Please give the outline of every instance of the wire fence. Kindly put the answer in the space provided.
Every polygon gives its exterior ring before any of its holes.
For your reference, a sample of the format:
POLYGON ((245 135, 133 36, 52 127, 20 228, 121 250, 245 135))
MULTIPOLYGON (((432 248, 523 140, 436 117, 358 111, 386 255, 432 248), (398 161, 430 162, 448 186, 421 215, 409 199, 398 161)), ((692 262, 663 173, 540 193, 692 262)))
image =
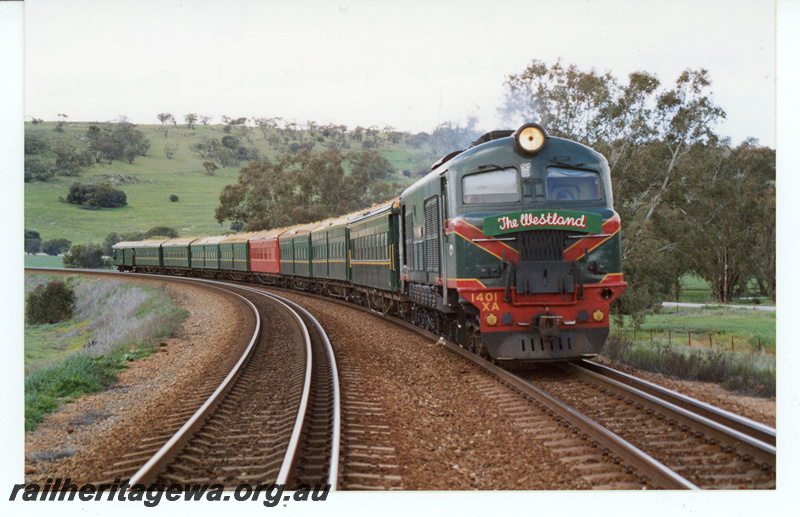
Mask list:
POLYGON ((728 350, 732 352, 745 352, 749 351, 761 353, 774 353, 767 344, 763 343, 761 337, 747 338, 737 337, 733 335, 717 334, 683 330, 658 330, 652 329, 638 330, 634 327, 630 328, 623 328, 619 326, 611 326, 611 337, 626 338, 631 339, 635 342, 642 340, 648 341, 652 344, 666 345, 671 347, 677 345, 691 347, 700 347, 718 350, 728 350))

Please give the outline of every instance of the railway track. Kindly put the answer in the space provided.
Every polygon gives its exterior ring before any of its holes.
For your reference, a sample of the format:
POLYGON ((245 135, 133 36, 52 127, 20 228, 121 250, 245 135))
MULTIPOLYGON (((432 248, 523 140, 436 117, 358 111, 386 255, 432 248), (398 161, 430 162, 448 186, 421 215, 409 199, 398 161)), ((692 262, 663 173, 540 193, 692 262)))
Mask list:
MULTIPOLYGON (((550 444, 563 447, 587 461, 584 448, 588 445, 612 463, 624 466, 626 473, 638 476, 640 487, 668 489, 775 489, 775 430, 766 426, 590 361, 562 365, 563 371, 557 374, 540 371, 518 376, 480 359, 451 343, 442 343, 452 350, 479 365, 505 384, 513 388, 573 435, 572 440, 554 435, 550 444)), ((599 472, 591 481, 604 483, 597 488, 631 488, 630 480, 599 472)))
MULTIPOLYGON (((592 362, 564 365, 562 369, 542 369, 523 378, 490 364, 446 341, 437 341, 491 374, 461 372, 474 390, 484 394, 517 421, 520 432, 535 436, 583 478, 589 487, 604 489, 768 489, 775 488, 775 430, 592 362)), ((187 401, 185 410, 176 411, 161 431, 144 439, 138 452, 120 459, 108 473, 108 479, 129 477, 136 470, 132 482, 193 483, 197 482, 224 483, 228 488, 239 483, 284 483, 288 486, 330 484, 333 488, 390 490, 403 488, 401 469, 379 399, 363 387, 364 372, 345 361, 340 365, 342 396, 337 404, 332 396, 336 365, 324 367, 297 363, 290 370, 272 371, 278 363, 288 364, 285 354, 258 359, 255 355, 243 362, 256 366, 251 374, 244 372, 220 402, 187 401), (254 412, 249 408, 254 399, 252 387, 263 379, 288 379, 291 386, 319 387, 315 393, 291 389, 254 412), (175 450, 149 461, 156 449, 167 449, 166 442, 172 443, 175 450), (172 428, 194 428, 183 437, 173 437, 172 428), (191 407, 218 407, 208 416, 191 407), (340 452, 334 452, 335 429, 339 429, 340 452), (137 468, 145 462, 156 465, 149 471, 137 468), (345 415, 339 420, 334 405, 345 415), (304 375, 309 369, 315 372, 311 378, 304 375), (304 403, 308 411, 297 410, 304 403)), ((334 356, 323 334, 307 331, 307 348, 318 349, 310 355, 334 356)), ((296 320, 313 327, 311 315, 293 307, 296 320)), ((265 297, 264 288, 235 286, 250 296, 265 297)), ((275 312, 274 300, 256 303, 273 305, 260 311, 275 312)), ((439 338, 404 324, 435 342, 439 338)), ((207 388, 198 397, 220 390, 207 388)), ((274 386, 261 391, 279 392, 274 386)), ((295 353, 305 358, 309 352, 295 353)))
MULTIPOLYGON (((541 373, 522 377, 484 361, 454 344, 400 320, 387 318, 407 328, 431 338, 479 366, 501 382, 502 386, 485 378, 472 379, 474 387, 497 398, 497 404, 518 417, 524 431, 537 433, 548 441, 548 445, 564 454, 564 461, 586 472, 585 478, 597 489, 633 489, 650 488, 673 489, 775 489, 775 430, 769 427, 661 387, 588 361, 563 365, 563 371, 542 380, 541 373), (546 422, 530 415, 536 413, 549 417, 546 422), (516 393, 510 397, 508 387, 516 393)), ((374 311, 350 304, 345 305, 382 316, 374 311)))
POLYGON ((109 479, 130 477, 130 483, 197 484, 220 483, 229 488, 242 483, 269 485, 278 483, 287 487, 330 485, 336 490, 338 475, 339 397, 335 363, 327 336, 312 316, 288 300, 251 288, 237 287, 232 288, 246 295, 257 321, 251 342, 221 381, 210 377, 207 388, 200 388, 186 405, 186 410, 176 412, 158 435, 144 438, 137 450, 112 465, 106 475, 109 479), (272 326, 278 321, 277 312, 281 312, 293 321, 293 332, 301 337, 302 347, 294 346, 295 339, 286 339, 281 342, 266 342, 259 338, 261 331, 260 315, 268 314, 272 326))
POLYGON ((562 366, 571 379, 548 389, 592 418, 661 462, 701 489, 774 489, 776 485, 776 430, 672 391, 589 361, 562 366))

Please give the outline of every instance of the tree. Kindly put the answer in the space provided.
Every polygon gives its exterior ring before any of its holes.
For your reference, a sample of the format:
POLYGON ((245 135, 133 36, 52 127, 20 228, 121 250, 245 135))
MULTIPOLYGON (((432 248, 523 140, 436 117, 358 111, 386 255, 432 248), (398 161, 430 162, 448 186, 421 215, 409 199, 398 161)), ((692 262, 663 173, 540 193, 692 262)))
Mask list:
POLYGON ((476 130, 477 118, 471 117, 468 121, 466 127, 453 122, 445 122, 436 127, 430 138, 430 142, 436 157, 442 157, 454 151, 466 149, 470 146, 473 141, 480 137, 480 132, 476 130))
POLYGON ((33 156, 25 156, 24 167, 24 176, 25 182, 31 181, 33 180, 45 182, 52 178, 55 174, 55 171, 47 162, 41 158, 33 156))
POLYGON ((396 172, 391 163, 377 151, 364 151, 359 153, 351 153, 347 156, 351 166, 351 173, 344 185, 345 189, 346 203, 343 203, 345 211, 354 211, 391 198, 390 187, 387 180, 396 172))
POLYGON ((96 162, 100 163, 102 159, 106 159, 110 165, 116 159, 125 159, 132 164, 136 156, 146 156, 151 144, 142 132, 136 129, 134 124, 127 122, 122 122, 114 125, 114 129, 93 125, 89 127, 86 136, 89 141, 89 150, 94 154, 96 162))
POLYGON ((63 263, 66 268, 74 268, 93 269, 110 268, 111 264, 109 260, 103 258, 103 247, 97 244, 92 243, 90 244, 77 244, 72 246, 68 252, 64 254, 63 263))
POLYGON ((103 242, 102 247, 104 255, 109 256, 113 256, 113 245, 123 240, 116 232, 110 232, 106 237, 103 242))
POLYGON ((707 149, 706 160, 699 162, 695 173, 685 180, 692 183, 679 195, 664 199, 670 209, 661 211, 661 232, 682 246, 681 251, 688 259, 691 270, 707 281, 716 300, 722 303, 730 302, 738 287, 744 288, 751 279, 759 281, 768 295, 775 297, 775 151, 747 141, 734 149, 721 146, 707 149))
POLYGON ((392 197, 398 193, 393 192, 386 179, 394 171, 388 161, 376 152, 353 153, 345 155, 337 149, 331 149, 321 153, 314 153, 302 148, 296 154, 283 156, 277 163, 266 160, 253 161, 241 169, 237 183, 225 187, 220 196, 220 203, 215 212, 215 217, 220 224, 227 220, 233 223, 243 223, 245 232, 310 222, 340 215, 392 197), (351 174, 345 177, 345 161, 350 162, 351 174))
POLYGON ((158 120, 163 124, 166 124, 175 120, 173 115, 169 113, 161 113, 157 115, 158 120))
POLYGON ((673 222, 685 216, 682 200, 702 198, 702 185, 692 180, 720 162, 712 159, 718 152, 720 141, 714 130, 715 124, 725 116, 724 110, 714 104, 709 93, 711 82, 706 70, 685 70, 671 86, 665 86, 652 74, 642 71, 631 73, 625 83, 606 73, 580 70, 575 65, 564 66, 559 62, 551 66, 535 60, 521 74, 507 76, 504 118, 515 122, 534 121, 544 125, 549 134, 577 140, 597 149, 608 158, 612 176, 616 208, 623 222, 622 241, 623 263, 629 287, 617 303, 618 307, 634 312, 658 304, 674 288, 677 279, 694 268, 693 248, 689 243, 686 231, 669 231, 673 222))
POLYGON ((176 145, 165 145, 164 148, 164 152, 167 159, 172 159, 174 155, 178 148, 178 146, 176 145))
POLYGON ((70 319, 75 311, 76 298, 73 290, 60 280, 53 280, 47 284, 38 286, 26 296, 26 304, 25 313, 26 323, 30 325, 45 324, 53 324, 70 319))
POLYGON ((83 184, 75 183, 71 187, 65 202, 91 207, 96 209, 100 207, 119 207, 127 204, 126 194, 122 190, 116 189, 108 184, 83 184))
POLYGON ((68 240, 64 238, 56 238, 44 242, 42 245, 41 251, 51 256, 56 256, 66 251, 71 247, 72 243, 68 240))
POLYGON ((196 123, 198 119, 198 117, 195 113, 185 114, 184 119, 185 121, 188 129, 194 129, 196 123))
POLYGON ((26 238, 24 244, 25 253, 30 254, 36 254, 40 252, 42 243, 41 239, 35 238, 26 238))
POLYGON ((215 163, 210 161, 207 161, 203 163, 203 167, 205 168, 206 172, 206 174, 210 176, 214 176, 215 175, 215 171, 219 168, 215 163))

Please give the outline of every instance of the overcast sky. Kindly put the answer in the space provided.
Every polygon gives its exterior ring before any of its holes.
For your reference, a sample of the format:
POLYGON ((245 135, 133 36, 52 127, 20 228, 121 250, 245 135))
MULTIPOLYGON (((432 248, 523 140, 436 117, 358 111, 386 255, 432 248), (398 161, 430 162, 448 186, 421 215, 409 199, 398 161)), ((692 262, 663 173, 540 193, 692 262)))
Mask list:
POLYGON ((654 72, 664 84, 672 84, 682 70, 705 68, 710 72, 714 100, 727 111, 727 120, 716 129, 737 143, 752 135, 768 146, 775 147, 775 8, 770 0, 695 0, 649 1, 616 0, 522 1, 425 0, 417 1, 216 0, 174 1, 26 0, 25 5, 25 116, 53 120, 62 112, 73 121, 112 120, 123 114, 138 124, 157 124, 157 113, 172 112, 182 123, 184 114, 193 112, 214 117, 282 117, 292 120, 383 127, 388 125, 407 132, 432 131, 438 124, 449 121, 462 123, 476 115, 483 130, 502 126, 497 111, 503 97, 505 77, 524 70, 534 58, 553 64, 560 58, 563 63, 610 73, 622 81, 635 70, 654 72))

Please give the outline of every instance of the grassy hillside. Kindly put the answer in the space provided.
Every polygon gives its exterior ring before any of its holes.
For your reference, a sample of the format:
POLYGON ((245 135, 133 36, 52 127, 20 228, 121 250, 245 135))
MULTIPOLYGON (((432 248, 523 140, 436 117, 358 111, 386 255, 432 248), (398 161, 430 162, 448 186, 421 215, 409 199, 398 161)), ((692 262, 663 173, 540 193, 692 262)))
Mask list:
MULTIPOLYGON (((275 159, 281 151, 286 152, 290 141, 269 142, 258 128, 235 127, 227 133, 221 125, 198 126, 193 130, 170 126, 165 136, 162 126, 136 126, 149 139, 151 145, 147 156, 136 158, 132 165, 120 159, 110 164, 95 164, 81 172, 79 177, 56 176, 46 182, 30 181, 25 184, 25 228, 38 231, 43 241, 63 237, 75 243, 101 242, 110 231, 122 234, 133 231, 145 231, 155 226, 169 226, 186 236, 202 236, 229 232, 229 225, 219 225, 214 218, 214 211, 219 203, 219 195, 224 186, 237 182, 239 169, 246 163, 217 169, 214 176, 207 175, 202 163, 209 159, 203 158, 191 147, 205 139, 219 139, 231 135, 239 139, 243 146, 257 149, 262 157, 275 159), (133 181, 115 185, 126 193, 128 205, 124 207, 88 210, 58 200, 67 196, 70 184, 108 181, 110 176, 121 176, 133 181), (168 160, 164 146, 174 147, 174 156, 168 160), (170 195, 178 196, 179 202, 170 202, 170 195)), ((380 151, 396 167, 398 188, 413 181, 408 176, 416 177, 428 171, 435 155, 427 144, 416 149, 404 143, 392 144, 382 133, 378 137, 380 151)), ((26 123, 26 131, 39 132, 52 142, 62 138, 85 149, 87 145, 85 136, 91 123, 66 123, 63 132, 55 132, 56 123, 46 122, 35 125, 26 123)), ((314 137, 304 131, 299 133, 300 142, 314 142, 313 151, 323 151, 333 141, 317 133, 314 137)), ((350 151, 362 151, 362 142, 350 141, 350 151)))

